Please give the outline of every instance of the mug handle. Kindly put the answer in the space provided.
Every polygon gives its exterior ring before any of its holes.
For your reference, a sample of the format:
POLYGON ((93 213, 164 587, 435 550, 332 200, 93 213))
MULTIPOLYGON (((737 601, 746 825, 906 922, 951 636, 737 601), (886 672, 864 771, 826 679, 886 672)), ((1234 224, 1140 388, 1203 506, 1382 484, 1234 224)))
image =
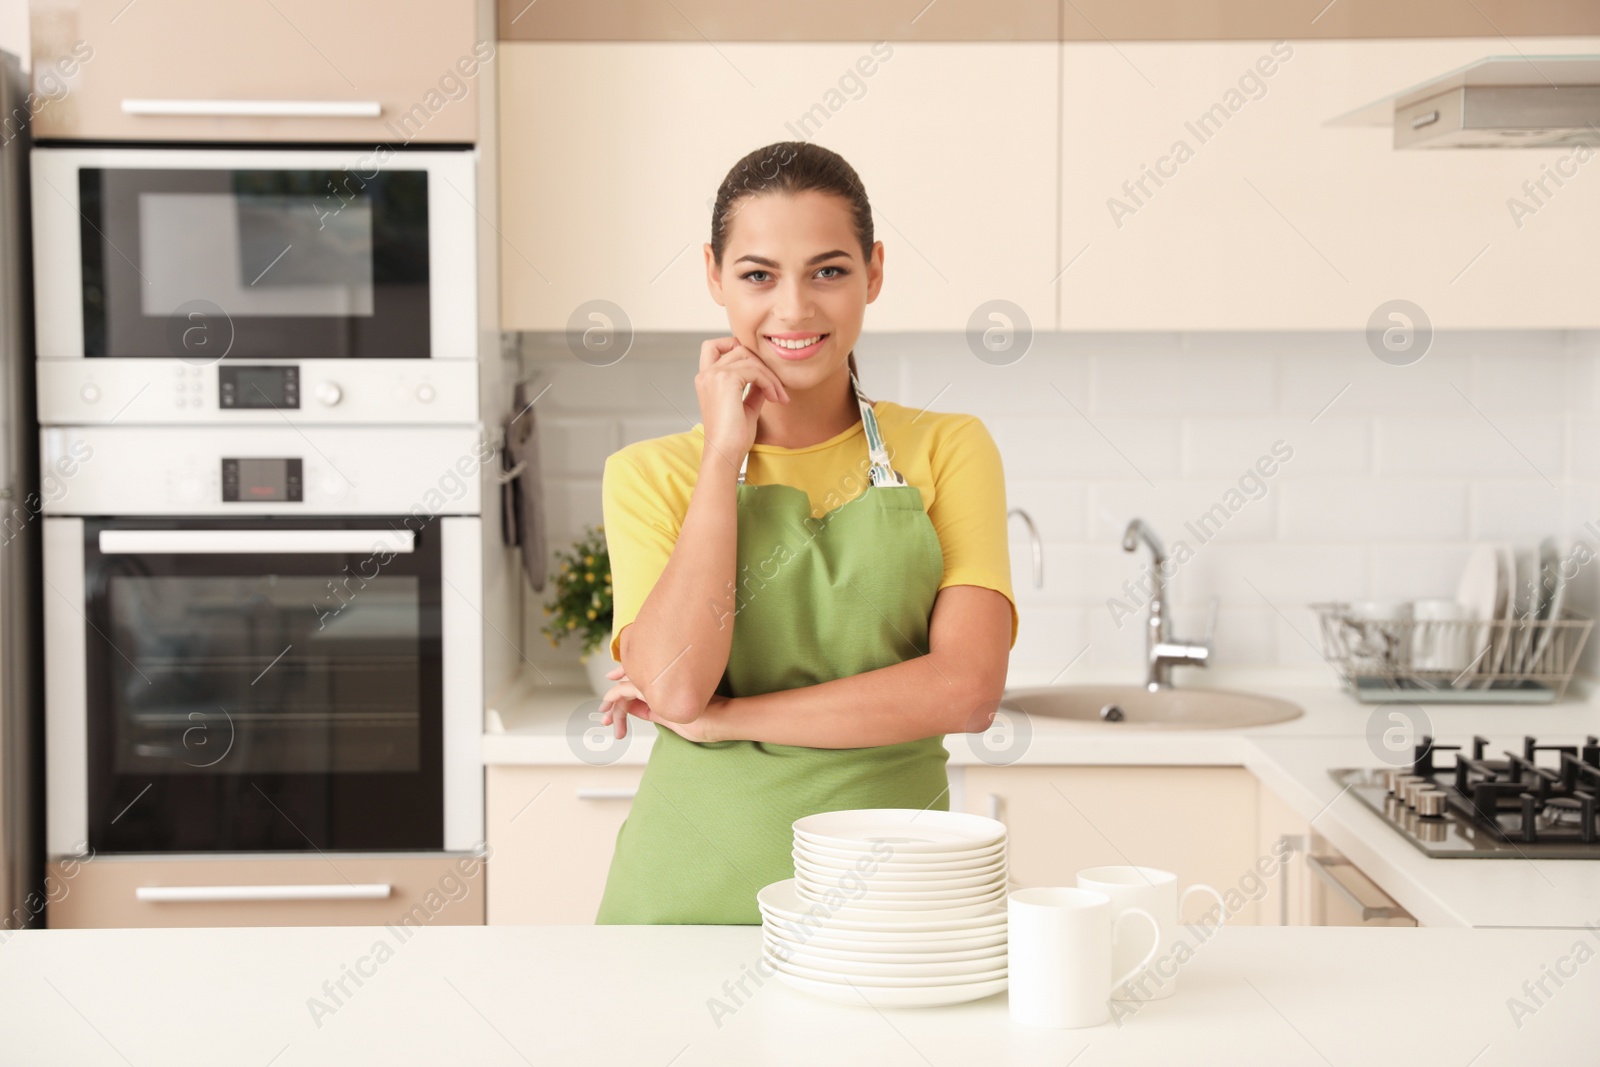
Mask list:
POLYGON ((1202 883, 1195 883, 1183 891, 1179 896, 1178 913, 1181 921, 1185 903, 1192 893, 1200 892, 1209 894, 1216 899, 1220 910, 1220 916, 1217 924, 1219 928, 1227 919, 1227 906, 1222 894, 1212 886, 1202 883))
POLYGON ((1113 991, 1120 988, 1151 963, 1161 946, 1161 933, 1159 924, 1152 914, 1142 908, 1130 907, 1123 910, 1112 923, 1112 933, 1113 945, 1118 941, 1118 931, 1121 921, 1131 915, 1140 916, 1150 923, 1153 935, 1152 944, 1145 957, 1131 968, 1123 975, 1114 979, 1111 985, 1113 991))

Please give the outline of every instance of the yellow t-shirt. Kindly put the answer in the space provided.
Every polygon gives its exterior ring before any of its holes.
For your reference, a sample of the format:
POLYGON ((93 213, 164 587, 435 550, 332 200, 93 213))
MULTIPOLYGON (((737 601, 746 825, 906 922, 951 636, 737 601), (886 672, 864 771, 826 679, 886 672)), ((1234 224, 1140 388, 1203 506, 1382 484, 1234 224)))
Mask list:
MULTIPOLYGON (((1015 646, 1019 618, 1011 586, 1004 479, 1000 454, 984 424, 976 416, 911 409, 885 399, 874 402, 874 412, 893 467, 922 494, 924 508, 937 532, 945 566, 939 586, 978 585, 1001 592, 1011 604, 1011 647, 1015 646)), ((703 424, 697 422, 691 430, 637 442, 610 454, 605 463, 602 490, 604 532, 610 557, 614 612, 611 653, 620 662, 620 634, 638 613, 671 556, 696 483, 704 444, 703 424)), ((869 483, 870 460, 863 423, 858 419, 852 427, 825 441, 799 449, 759 443, 753 445, 746 470, 747 484, 786 484, 801 488, 810 496, 816 518, 860 495, 869 483)))

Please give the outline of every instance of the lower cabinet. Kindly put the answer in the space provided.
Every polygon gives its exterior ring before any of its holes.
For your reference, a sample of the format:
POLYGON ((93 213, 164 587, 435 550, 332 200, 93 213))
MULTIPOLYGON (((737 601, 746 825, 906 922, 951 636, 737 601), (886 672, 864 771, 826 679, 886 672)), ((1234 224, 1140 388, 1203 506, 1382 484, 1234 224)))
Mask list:
POLYGON ((1259 849, 1282 857, 1281 875, 1273 880, 1260 906, 1261 923, 1271 925, 1346 926, 1417 926, 1419 922, 1327 841, 1304 819, 1270 789, 1259 787, 1259 849))
POLYGON ((482 925, 485 912, 484 857, 475 853, 333 855, 148 859, 89 855, 48 864, 46 926, 58 928, 305 926, 342 925, 482 925))
POLYGON ((486 833, 489 846, 487 923, 491 924, 592 924, 598 910, 616 839, 643 775, 643 766, 584 767, 491 765, 486 768, 486 833))
MULTIPOLYGON (((1145 865, 1175 872, 1181 888, 1204 882, 1223 895, 1229 925, 1409 924, 1415 922, 1313 832, 1304 819, 1242 767, 1162 766, 982 766, 950 767, 951 776, 964 775, 965 810, 998 818, 1008 826, 1011 888, 1075 885, 1078 870, 1103 865, 1145 865)), ((493 765, 486 768, 487 920, 489 924, 593 924, 618 835, 643 775, 643 765, 605 767, 493 765)), ((1198 923, 1214 905, 1208 894, 1194 894, 1182 919, 1198 923)))
MULTIPOLYGON (((1274 864, 1259 852, 1257 781, 1241 767, 1129 766, 969 766, 964 768, 967 811, 999 818, 1008 828, 1010 874, 1014 889, 1037 886, 1074 886, 1079 869, 1105 865, 1141 865, 1175 872, 1181 890, 1197 882, 1213 885, 1225 898, 1229 924, 1256 924, 1272 878, 1261 870, 1274 864)), ((1182 919, 1196 922, 1213 904, 1207 895, 1194 894, 1182 919)))

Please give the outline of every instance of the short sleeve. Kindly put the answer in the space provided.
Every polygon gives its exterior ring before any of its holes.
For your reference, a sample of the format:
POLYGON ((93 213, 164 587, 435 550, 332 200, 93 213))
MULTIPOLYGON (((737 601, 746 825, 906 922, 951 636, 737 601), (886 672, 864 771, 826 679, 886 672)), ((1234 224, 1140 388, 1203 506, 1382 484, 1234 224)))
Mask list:
POLYGON ((663 479, 651 480, 621 453, 612 453, 605 462, 602 483, 603 526, 611 565, 613 596, 613 625, 610 649, 612 658, 620 663, 620 635, 624 627, 633 622, 670 559, 681 529, 683 515, 660 491, 663 479))
POLYGON ((967 417, 937 439, 930 458, 936 491, 928 513, 939 537, 944 559, 944 572, 939 586, 974 585, 995 589, 1008 599, 1012 617, 1010 646, 1014 648, 1020 622, 1011 582, 1004 475, 1000 453, 984 423, 976 417, 967 417))

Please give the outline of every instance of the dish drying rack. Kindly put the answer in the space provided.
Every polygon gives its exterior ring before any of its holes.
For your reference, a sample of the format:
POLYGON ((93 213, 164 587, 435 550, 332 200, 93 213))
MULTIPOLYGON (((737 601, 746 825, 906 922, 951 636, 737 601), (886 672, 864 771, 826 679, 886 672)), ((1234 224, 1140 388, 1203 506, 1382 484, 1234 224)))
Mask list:
POLYGON ((1344 688, 1363 703, 1383 703, 1401 699, 1422 703, 1553 703, 1564 695, 1594 624, 1593 620, 1564 609, 1556 619, 1440 620, 1358 618, 1346 602, 1326 602, 1310 605, 1318 613, 1324 656, 1339 674, 1344 688))

